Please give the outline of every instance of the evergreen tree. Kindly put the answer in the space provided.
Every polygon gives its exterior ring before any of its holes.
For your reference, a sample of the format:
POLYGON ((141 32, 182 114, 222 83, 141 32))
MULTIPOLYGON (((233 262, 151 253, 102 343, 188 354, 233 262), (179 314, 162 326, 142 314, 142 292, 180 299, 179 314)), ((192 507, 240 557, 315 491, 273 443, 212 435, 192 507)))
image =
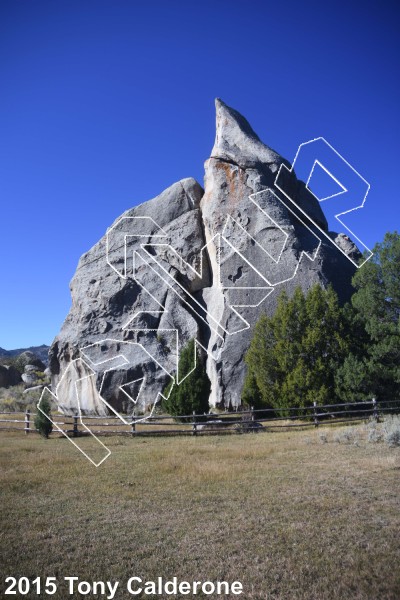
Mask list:
POLYGON ((280 295, 275 313, 271 318, 263 314, 255 327, 253 338, 246 356, 247 372, 242 395, 243 402, 258 407, 266 407, 278 409, 281 414, 286 414, 284 409, 291 406, 304 407, 310 405, 315 401, 320 405, 335 400, 335 372, 348 350, 348 337, 346 333, 344 317, 335 292, 330 286, 326 291, 320 285, 314 285, 305 296, 299 286, 289 300, 285 292, 280 295))
POLYGON ((259 409, 264 407, 264 403, 253 370, 248 369, 244 383, 242 394, 242 403, 245 407, 259 409))
POLYGON ((51 406, 49 400, 44 396, 40 402, 40 411, 39 408, 35 416, 34 423, 35 427, 43 437, 47 439, 52 431, 53 427, 51 422, 46 415, 51 416, 51 406))
POLYGON ((370 375, 367 361, 362 356, 358 356, 351 352, 344 360, 343 364, 338 367, 335 377, 335 390, 338 398, 344 402, 359 402, 371 400, 373 393, 373 384, 370 375))
POLYGON ((206 371, 204 363, 199 353, 195 347, 195 342, 193 338, 182 350, 179 360, 179 375, 181 382, 180 384, 169 384, 163 394, 169 397, 162 404, 164 410, 173 416, 191 415, 194 410, 198 414, 208 413, 209 409, 209 397, 211 388, 211 384, 206 371), (193 371, 190 373, 194 366, 194 358, 196 355, 196 365, 193 371))
POLYGON ((361 388, 361 394, 368 397, 375 396, 382 400, 400 400, 400 236, 397 232, 385 234, 383 242, 375 245, 373 257, 359 269, 353 278, 353 284, 356 290, 352 298, 353 316, 352 328, 353 336, 362 341, 357 342, 351 356, 338 373, 338 386, 341 397, 357 395, 357 390, 361 388), (350 377, 353 370, 355 377, 350 377))
POLYGON ((305 406, 316 400, 319 404, 333 401, 356 402, 370 399, 374 396, 381 400, 400 400, 400 235, 396 232, 386 234, 384 241, 373 248, 374 256, 357 271, 353 278, 355 291, 350 305, 340 308, 337 297, 332 289, 324 290, 319 286, 313 286, 305 296, 298 287, 290 301, 285 293, 280 296, 275 314, 270 318, 263 315, 255 327, 254 336, 245 360, 248 368, 242 395, 243 403, 282 409, 289 406, 305 406))

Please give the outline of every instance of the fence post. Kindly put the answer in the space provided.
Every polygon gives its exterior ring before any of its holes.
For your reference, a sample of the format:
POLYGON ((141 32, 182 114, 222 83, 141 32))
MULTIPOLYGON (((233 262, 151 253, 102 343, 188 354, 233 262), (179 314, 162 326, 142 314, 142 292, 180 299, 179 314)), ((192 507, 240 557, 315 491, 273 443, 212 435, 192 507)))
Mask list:
POLYGON ((254 411, 254 406, 251 406, 251 421, 254 421, 255 420, 254 411))
POLYGON ((74 416, 73 434, 73 437, 77 437, 78 435, 78 416, 74 416))
POLYGON ((25 414, 25 434, 28 435, 30 431, 30 410, 28 409, 25 414))
POLYGON ((193 426, 192 435, 196 436, 197 434, 196 416, 196 415, 195 411, 193 411, 193 426))
POLYGON ((315 427, 318 427, 319 424, 318 419, 317 408, 317 404, 315 400, 313 403, 313 410, 314 416, 313 418, 315 427))
POLYGON ((372 398, 373 412, 373 416, 376 421, 377 423, 379 419, 377 407, 377 402, 375 397, 372 398))
MULTIPOLYGON (((134 436, 136 432, 136 422, 133 420, 132 419, 131 426, 132 432, 132 436, 134 436)), ((133 413, 132 418, 134 419, 136 415, 134 414, 136 413, 133 413)))

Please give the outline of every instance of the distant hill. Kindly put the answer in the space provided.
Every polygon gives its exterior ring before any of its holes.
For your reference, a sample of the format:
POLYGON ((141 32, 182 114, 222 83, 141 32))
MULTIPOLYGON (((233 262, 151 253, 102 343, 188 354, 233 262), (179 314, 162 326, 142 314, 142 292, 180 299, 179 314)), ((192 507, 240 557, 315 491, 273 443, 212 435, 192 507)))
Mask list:
POLYGON ((48 356, 49 346, 43 344, 40 346, 36 346, 25 348, 14 349, 10 350, 6 350, 0 347, 0 357, 10 357, 17 356, 26 351, 29 351, 35 354, 43 363, 48 364, 48 356))

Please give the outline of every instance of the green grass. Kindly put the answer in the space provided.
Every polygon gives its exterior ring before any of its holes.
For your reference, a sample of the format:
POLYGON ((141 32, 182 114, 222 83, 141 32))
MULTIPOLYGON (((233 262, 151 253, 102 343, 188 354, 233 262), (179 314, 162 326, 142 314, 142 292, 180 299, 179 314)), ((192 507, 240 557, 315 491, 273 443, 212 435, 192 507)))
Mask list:
MULTIPOLYGON (((153 579, 159 576, 189 580, 240 580, 244 587, 243 599, 376 600, 400 598, 400 546, 399 541, 400 449, 381 444, 360 443, 356 446, 320 442, 320 429, 316 431, 196 438, 102 438, 113 454, 98 468, 93 467, 67 440, 56 438, 46 441, 36 436, 1 432, 0 440, 1 494, 1 557, 2 590, 5 576, 76 576, 88 580, 121 580, 116 599, 134 598, 124 591, 123 583, 131 576, 153 579)), ((61 587, 53 598, 67 598, 66 589, 61 587)))

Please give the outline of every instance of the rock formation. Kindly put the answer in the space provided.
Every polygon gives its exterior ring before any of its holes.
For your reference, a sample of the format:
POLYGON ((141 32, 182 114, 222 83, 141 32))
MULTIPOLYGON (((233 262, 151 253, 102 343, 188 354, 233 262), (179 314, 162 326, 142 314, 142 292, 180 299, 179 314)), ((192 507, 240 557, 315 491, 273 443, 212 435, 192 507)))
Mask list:
POLYGON ((105 236, 81 258, 71 284, 72 308, 50 350, 50 365, 53 387, 62 410, 75 413, 78 405, 83 412, 105 413, 110 409, 131 413, 135 402, 142 409, 154 404, 168 381, 176 375, 177 356, 182 345, 194 336, 203 349, 212 386, 210 404, 238 406, 245 372, 244 355, 250 342, 253 326, 263 310, 272 315, 280 290, 285 289, 290 295, 297 285, 306 290, 316 281, 324 287, 331 283, 343 301, 349 298, 354 266, 343 253, 357 257, 358 250, 344 234, 329 233, 332 244, 315 225, 328 233, 328 226, 319 202, 293 172, 286 170, 280 186, 311 217, 310 221, 274 185, 281 164, 291 167, 281 156, 261 142, 245 118, 218 99, 216 103, 217 120, 215 144, 205 166, 205 190, 193 179, 182 179, 156 197, 127 211, 112 225, 105 236))
MULTIPOLYGON (((44 371, 46 367, 45 363, 32 351, 27 350, 19 354, 17 358, 19 366, 24 368, 25 370, 29 367, 34 367, 36 371, 44 371)), ((32 369, 28 369, 28 371, 32 371, 32 369)))
POLYGON ((10 365, 0 365, 0 388, 7 388, 11 386, 17 385, 22 382, 21 376, 18 370, 14 366, 10 365))
POLYGON ((8 387, 18 385, 23 382, 27 386, 35 385, 39 380, 37 373, 43 373, 46 368, 45 364, 32 351, 26 350, 18 354, 15 354, 16 351, 7 351, 3 350, 3 354, 0 357, 0 361, 5 361, 5 365, 0 363, 0 387, 8 387), (7 361, 11 363, 7 365, 7 361))

